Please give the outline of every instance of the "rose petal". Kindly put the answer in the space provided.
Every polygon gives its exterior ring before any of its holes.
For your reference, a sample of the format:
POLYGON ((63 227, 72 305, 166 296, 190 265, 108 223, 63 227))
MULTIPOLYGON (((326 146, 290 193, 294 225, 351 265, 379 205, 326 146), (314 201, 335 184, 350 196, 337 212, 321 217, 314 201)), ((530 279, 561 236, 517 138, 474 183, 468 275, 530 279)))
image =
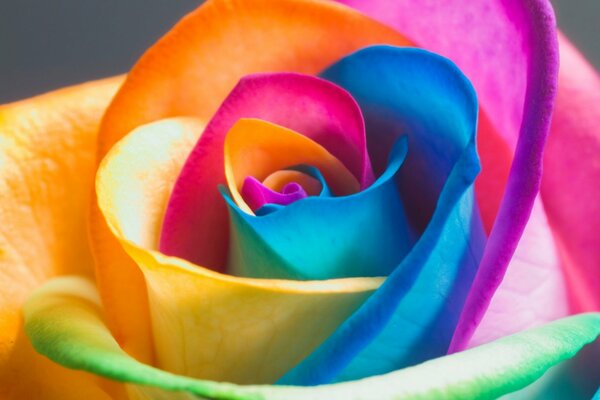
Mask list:
POLYGON ((542 1, 528 1, 527 5, 514 1, 506 2, 497 0, 482 2, 474 2, 470 0, 449 0, 441 2, 432 2, 428 0, 410 0, 398 1, 376 0, 336 0, 394 28, 424 48, 442 55, 454 61, 473 83, 483 108, 488 111, 493 123, 513 147, 516 143, 523 113, 522 108, 525 93, 528 50, 514 45, 520 43, 524 35, 518 28, 527 25, 531 22, 525 19, 524 9, 542 1))
POLYGON ((187 156, 191 152, 199 131, 186 118, 175 118, 140 127, 114 146, 99 168, 96 188, 100 207, 111 231, 131 258, 136 261, 143 272, 147 285, 156 353, 156 365, 169 371, 190 376, 239 382, 272 382, 317 346, 381 284, 381 278, 359 278, 339 280, 305 282, 249 279, 224 275, 174 257, 168 257, 153 249, 157 238, 146 233, 155 232, 161 218, 160 213, 168 201, 171 188, 187 156), (149 214, 148 209, 160 210, 149 214), (305 323, 309 315, 311 323, 305 323))
POLYGON ((478 154, 481 160, 482 170, 476 181, 476 197, 478 206, 479 206, 486 233, 490 233, 493 227, 501 202, 503 194, 508 178, 513 157, 513 151, 492 125, 487 115, 480 109, 478 122, 477 135, 477 148, 478 154))
POLYGON ((595 292, 592 288, 597 275, 594 262, 586 263, 574 263, 564 245, 564 241, 575 245, 572 250, 578 247, 580 254, 598 253, 593 242, 595 236, 585 229, 594 225, 592 220, 597 213, 592 210, 585 210, 586 206, 594 206, 600 193, 592 192, 597 186, 593 177, 595 153, 593 143, 597 124, 593 121, 595 109, 588 107, 600 91, 600 80, 596 73, 564 38, 560 36, 562 64, 559 85, 559 95, 553 123, 553 130, 546 150, 542 197, 552 210, 547 216, 539 199, 505 277, 493 298, 488 310, 469 345, 476 345, 568 315, 569 309, 564 286, 570 284, 571 312, 595 308, 592 304, 595 292), (574 224, 563 230, 556 228, 563 223, 574 224), (549 218, 554 228, 554 239, 548 223, 549 218), (566 284, 561 267, 566 269, 566 284), (572 149, 573 153, 570 157, 564 154, 572 149), (571 164, 577 164, 576 168, 566 164, 569 159, 571 164), (561 245, 557 248, 556 238, 561 245), (578 216, 572 215, 579 212, 583 213, 578 216), (592 241, 586 245, 581 245, 587 241, 592 241))
POLYGON ((95 168, 96 134, 102 113, 122 81, 121 76, 64 89, 0 107, 0 255, 0 377, 1 397, 20 399, 28 398, 101 399, 108 396, 92 376, 62 369, 35 353, 22 331, 21 306, 32 290, 48 279, 60 274, 71 273, 93 276, 93 265, 85 223, 95 168))
MULTIPOLYGON (((278 192, 271 189, 253 177, 247 177, 242 186, 241 194, 244 200, 254 213, 266 204, 272 203, 285 206, 309 196, 309 195, 300 184, 296 182, 292 182, 283 187, 282 192, 278 192)), ((319 182, 313 178, 309 179, 313 179, 316 184, 320 186, 319 182)), ((320 190, 313 194, 318 195, 320 190)), ((306 179, 310 178, 306 174, 306 179)))
POLYGON ((97 176, 104 174, 96 185, 104 185, 98 189, 98 202, 106 206, 101 209, 107 222, 119 221, 120 234, 142 247, 154 250, 158 250, 160 233, 168 198, 161 194, 170 192, 184 162, 185 156, 198 140, 205 126, 202 122, 194 118, 179 117, 159 121, 139 127, 132 132, 125 139, 114 146, 99 168, 97 176), (110 167, 104 166, 110 162, 110 167))
MULTIPOLYGON (((371 187, 353 195, 338 197, 311 197, 279 209, 259 218, 245 213, 226 195, 231 215, 230 271, 238 275, 263 278, 296 279, 326 279, 350 277, 387 276, 398 264, 410 249, 413 243, 412 233, 407 223, 403 208, 394 179, 406 155, 406 140, 400 140, 391 155, 389 168, 371 187)), ((284 138, 283 132, 276 136, 284 138)))
MULTIPOLYGON (((387 279, 380 289, 318 349, 282 379, 281 383, 319 384, 334 380, 351 379, 387 372, 445 354, 480 259, 485 237, 473 196, 472 184, 480 169, 474 144, 477 116, 477 102, 472 86, 451 61, 439 56, 419 49, 374 46, 348 56, 324 72, 323 76, 348 90, 361 106, 365 117, 370 153, 376 148, 386 148, 388 142, 401 133, 408 135, 410 151, 399 177, 400 194, 407 207, 421 211, 423 216, 435 209, 427 228, 408 255, 387 279)), ((372 158, 377 169, 378 158, 372 158)))
POLYGON ((531 216, 504 278, 494 295, 487 311, 469 343, 471 347, 490 342, 499 338, 561 318, 569 314, 566 287, 556 246, 540 198, 538 197, 531 216))
POLYGON ((374 43, 408 45, 409 41, 401 35, 353 10, 320 0, 304 0, 299 4, 293 0, 210 0, 181 20, 178 24, 143 55, 128 75, 127 79, 105 116, 100 134, 101 155, 105 154, 115 142, 139 125, 174 115, 192 115, 207 121, 212 117, 227 95, 242 77, 252 73, 273 72, 295 72, 314 74, 349 52, 374 43))
MULTIPOLYGON (((303 175, 296 175, 298 177, 304 175, 309 177, 319 184, 319 188, 315 186, 313 189, 316 190, 320 189, 320 193, 315 193, 312 195, 323 197, 331 197, 332 195, 331 191, 329 188, 325 179, 317 168, 302 165, 295 167, 299 171, 287 170, 279 171, 269 176, 264 182, 265 184, 280 186, 285 178, 285 175, 290 172, 297 172, 303 175)), ((256 215, 263 216, 279 210, 283 208, 283 206, 278 204, 266 204, 256 211, 256 215)), ((290 179, 293 175, 289 175, 290 179)), ((309 180, 304 183, 310 182, 309 180)))
POLYGON ((200 380, 169 373, 141 363, 123 352, 102 321, 97 294, 81 291, 80 287, 92 286, 77 278, 60 278, 39 290, 28 302, 25 309, 27 331, 36 349, 56 362, 71 368, 81 369, 113 379, 129 383, 130 394, 146 398, 173 398, 190 399, 193 395, 205 398, 231 399, 296 400, 302 399, 325 400, 380 400, 430 398, 495 398, 522 388, 539 378, 550 368, 574 356, 582 347, 596 339, 600 334, 600 314, 585 314, 564 319, 534 330, 526 331, 462 353, 444 357, 388 374, 358 381, 312 388, 271 386, 244 386, 200 380))
POLYGON ((318 171, 307 166, 296 170, 292 169, 277 171, 270 175, 261 182, 266 187, 279 192, 282 192, 284 187, 290 182, 295 182, 304 188, 309 195, 324 195, 323 191, 328 191, 326 183, 321 175, 318 171))
POLYGON ((600 310, 600 237, 597 231, 600 224, 600 163, 598 159, 600 148, 600 76, 562 35, 560 39, 561 63, 557 103, 550 136, 544 159, 544 175, 542 183, 542 197, 563 259, 573 313, 589 310, 600 310))
POLYGON ((361 186, 357 180, 342 162, 321 146, 307 137, 291 130, 260 119, 248 119, 244 118, 237 121, 228 132, 225 141, 224 148, 225 158, 224 167, 226 179, 232 197, 240 209, 252 215, 252 211, 245 202, 240 192, 245 179, 250 176, 265 179, 273 172, 297 165, 309 165, 319 170, 324 176, 326 181, 336 195, 347 195, 358 192, 361 186))
POLYGON ((554 104, 558 66, 555 20, 550 3, 546 0, 474 2, 470 0, 453 0, 433 2, 427 0, 385 1, 338 0, 396 28, 420 45, 452 59, 474 83, 483 109, 487 110, 492 123, 511 146, 515 146, 515 157, 496 224, 492 230, 478 274, 453 341, 452 351, 463 349, 483 316, 497 287, 500 283, 526 224, 539 188, 541 174, 542 154, 554 104))

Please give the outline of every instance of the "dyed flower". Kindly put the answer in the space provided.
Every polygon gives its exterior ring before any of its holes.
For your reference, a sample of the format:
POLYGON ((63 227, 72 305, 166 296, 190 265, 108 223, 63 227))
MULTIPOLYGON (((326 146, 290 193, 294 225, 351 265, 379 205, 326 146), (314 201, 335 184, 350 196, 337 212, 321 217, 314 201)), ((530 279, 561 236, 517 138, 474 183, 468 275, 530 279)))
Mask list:
POLYGON ((345 5, 315 0, 210 0, 185 18, 143 56, 128 75, 64 90, 0 108, 2 161, 0 165, 2 230, 0 384, 10 398, 147 398, 302 399, 491 398, 503 395, 589 397, 600 381, 590 361, 600 329, 598 313, 573 314, 599 310, 598 239, 591 230, 599 223, 596 155, 600 142, 596 128, 600 78, 565 40, 561 38, 562 66, 558 72, 558 46, 551 8, 546 1, 445 1, 442 5, 424 1, 344 1, 345 5), (542 157, 553 110, 555 115, 546 158, 542 157), (54 275, 65 275, 40 285, 54 275))

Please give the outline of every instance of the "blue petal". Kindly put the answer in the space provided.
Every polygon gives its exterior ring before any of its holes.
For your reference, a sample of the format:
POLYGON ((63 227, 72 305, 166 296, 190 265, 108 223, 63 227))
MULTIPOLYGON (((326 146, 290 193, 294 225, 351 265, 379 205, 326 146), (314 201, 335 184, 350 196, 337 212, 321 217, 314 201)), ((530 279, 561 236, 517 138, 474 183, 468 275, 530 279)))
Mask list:
POLYGON ((401 166, 407 151, 406 140, 399 139, 392 152, 389 165, 385 172, 373 185, 361 192, 348 196, 336 197, 318 196, 305 198, 284 207, 277 207, 259 216, 253 216, 241 211, 228 195, 224 195, 230 212, 231 234, 228 272, 238 275, 261 278, 302 279, 322 279, 369 276, 387 276, 405 256, 414 242, 407 223, 394 178, 401 166))
POLYGON ((381 168, 382 155, 399 134, 408 135, 410 152, 398 178, 401 196, 415 227, 424 230, 414 247, 378 290, 326 341, 310 355, 281 379, 279 383, 309 385, 361 378, 402 368, 446 353, 468 291, 475 275, 486 240, 473 194, 473 182, 480 169, 475 144, 477 120, 477 99, 471 84, 452 62, 442 57, 420 49, 374 46, 359 51, 345 58, 325 71, 322 76, 348 90, 359 103, 365 117, 369 149, 375 168, 381 168))

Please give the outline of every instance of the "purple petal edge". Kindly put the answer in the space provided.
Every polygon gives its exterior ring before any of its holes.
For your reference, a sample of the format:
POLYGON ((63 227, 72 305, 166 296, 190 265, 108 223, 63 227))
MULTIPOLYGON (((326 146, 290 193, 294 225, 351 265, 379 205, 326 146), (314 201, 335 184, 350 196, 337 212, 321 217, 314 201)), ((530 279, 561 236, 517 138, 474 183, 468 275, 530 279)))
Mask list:
POLYGON ((531 23, 529 32, 525 32, 525 44, 529 56, 527 60, 528 72, 523 118, 511 170, 499 212, 489 238, 480 267, 467 300, 449 349, 449 354, 465 349, 488 308, 494 294, 504 277, 505 273, 530 216, 536 196, 539 191, 541 182, 543 151, 549 131, 557 90, 559 59, 555 16, 550 3, 544 0, 505 1, 506 7, 517 12, 522 8, 523 18, 531 23))

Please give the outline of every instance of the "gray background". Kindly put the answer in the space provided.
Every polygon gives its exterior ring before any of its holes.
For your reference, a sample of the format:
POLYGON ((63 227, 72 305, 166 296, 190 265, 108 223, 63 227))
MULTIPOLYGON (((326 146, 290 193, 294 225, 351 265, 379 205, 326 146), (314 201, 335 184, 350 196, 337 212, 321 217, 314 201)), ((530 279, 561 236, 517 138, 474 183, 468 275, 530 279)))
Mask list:
MULTIPOLYGON (((145 49, 159 37, 183 15, 200 4, 201 0, 0 0, 0 103, 23 98, 65 85, 111 75, 126 71, 145 49)), ((560 27, 600 70, 600 0, 553 0, 560 27)))

